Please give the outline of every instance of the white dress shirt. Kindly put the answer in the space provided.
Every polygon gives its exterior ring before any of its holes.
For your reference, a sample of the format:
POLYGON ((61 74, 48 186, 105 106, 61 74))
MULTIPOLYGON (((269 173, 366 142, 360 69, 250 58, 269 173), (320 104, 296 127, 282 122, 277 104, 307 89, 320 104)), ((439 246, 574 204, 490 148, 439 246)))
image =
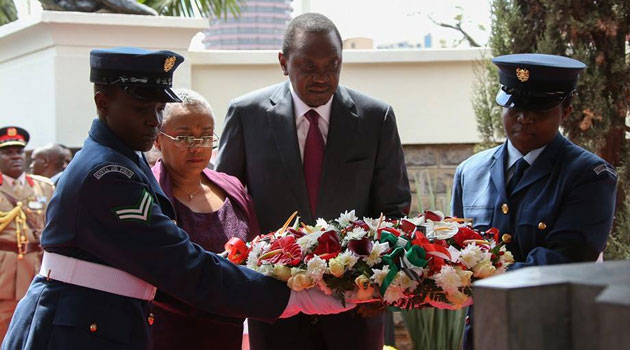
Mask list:
POLYGON ((524 157, 521 152, 508 140, 507 146, 508 156, 508 162, 507 164, 508 168, 508 172, 506 180, 506 185, 510 181, 515 169, 514 165, 520 158, 524 158, 527 163, 531 166, 546 147, 546 145, 528 152, 524 157))
POLYGON ((324 145, 326 145, 330 119, 333 96, 331 97, 326 104, 314 108, 310 107, 299 98, 295 92, 291 84, 289 84, 293 101, 295 121, 296 123, 297 137, 299 145, 301 157, 303 161, 304 153, 304 149, 308 131, 310 127, 310 123, 304 114, 313 109, 320 115, 318 126, 324 140, 324 145))

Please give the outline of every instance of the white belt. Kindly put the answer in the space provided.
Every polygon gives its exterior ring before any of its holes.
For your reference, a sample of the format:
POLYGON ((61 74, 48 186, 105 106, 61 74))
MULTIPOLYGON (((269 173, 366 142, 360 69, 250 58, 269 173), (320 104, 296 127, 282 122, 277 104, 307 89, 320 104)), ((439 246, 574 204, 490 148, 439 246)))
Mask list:
POLYGON ((154 286, 126 272, 107 266, 81 260, 66 256, 48 252, 44 252, 43 259, 39 275, 55 280, 75 285, 98 290, 118 295, 150 301, 154 298, 156 290, 154 286))

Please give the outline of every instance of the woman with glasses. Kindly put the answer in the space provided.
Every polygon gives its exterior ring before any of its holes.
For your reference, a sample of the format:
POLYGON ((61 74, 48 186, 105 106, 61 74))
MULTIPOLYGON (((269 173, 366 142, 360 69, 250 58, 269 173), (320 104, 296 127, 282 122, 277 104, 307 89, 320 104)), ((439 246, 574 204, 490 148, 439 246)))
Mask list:
MULTIPOLYGON (((218 139, 214 132, 214 119, 210 105, 204 97, 191 90, 180 89, 175 91, 183 103, 170 103, 166 105, 160 130, 155 146, 162 154, 162 159, 158 160, 152 169, 165 194, 170 198, 176 212, 177 225, 189 233, 191 241, 210 251, 219 253, 224 250, 224 245, 232 236, 248 240, 259 234, 258 224, 252 202, 244 187, 237 178, 208 169, 213 149, 217 147, 218 139)), ((243 326, 243 319, 229 319, 207 314, 168 295, 158 292, 154 302, 154 325, 154 349, 241 349, 243 326)))

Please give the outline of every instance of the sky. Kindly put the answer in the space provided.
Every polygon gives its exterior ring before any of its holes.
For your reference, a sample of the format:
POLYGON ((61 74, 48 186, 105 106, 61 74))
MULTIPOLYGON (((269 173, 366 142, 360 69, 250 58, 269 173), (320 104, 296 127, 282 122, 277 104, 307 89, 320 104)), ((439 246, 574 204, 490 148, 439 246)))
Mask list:
POLYGON ((310 7, 310 12, 318 12, 327 16, 336 24, 344 39, 351 37, 368 37, 374 39, 375 45, 380 45, 404 41, 408 41, 412 43, 423 42, 424 35, 431 32, 433 39, 433 47, 439 47, 440 40, 445 40, 449 48, 462 37, 457 31, 437 26, 428 18, 429 16, 438 22, 455 23, 454 16, 463 13, 463 27, 479 44, 483 45, 487 43, 490 25, 490 0, 305 0, 293 1, 294 15, 301 13, 304 8, 310 7), (478 25, 483 25, 486 31, 479 30, 478 25))
MULTIPOLYGON (((368 37, 374 39, 375 46, 406 41, 413 43, 423 42, 424 36, 428 33, 432 34, 433 47, 440 47, 440 41, 444 40, 446 47, 450 47, 463 36, 454 30, 440 27, 431 22, 428 15, 439 22, 455 23, 454 17, 462 12, 464 20, 463 27, 478 42, 482 45, 486 44, 489 33, 490 23, 490 0, 293 0, 294 16, 300 14, 306 9, 312 12, 319 12, 329 17, 336 24, 344 39, 352 37, 368 37), (486 31, 479 30, 478 25, 483 25, 486 31)), ((28 13, 28 3, 32 12, 42 11, 37 0, 15 0, 20 18, 28 13)), ((467 42, 460 46, 465 47, 467 42)))

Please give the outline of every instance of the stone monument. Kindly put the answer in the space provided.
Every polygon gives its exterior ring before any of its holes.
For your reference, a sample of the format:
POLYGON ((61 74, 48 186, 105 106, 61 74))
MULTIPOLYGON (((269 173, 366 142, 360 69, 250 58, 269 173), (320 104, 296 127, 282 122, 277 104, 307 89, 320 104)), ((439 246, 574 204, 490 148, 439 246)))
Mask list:
POLYGON ((474 284, 473 293, 475 303, 474 326, 475 349, 498 349, 520 350, 531 349, 551 349, 555 350, 568 349, 583 350, 590 349, 630 349, 630 261, 611 261, 603 263, 585 263, 524 268, 519 270, 479 281, 474 284))

